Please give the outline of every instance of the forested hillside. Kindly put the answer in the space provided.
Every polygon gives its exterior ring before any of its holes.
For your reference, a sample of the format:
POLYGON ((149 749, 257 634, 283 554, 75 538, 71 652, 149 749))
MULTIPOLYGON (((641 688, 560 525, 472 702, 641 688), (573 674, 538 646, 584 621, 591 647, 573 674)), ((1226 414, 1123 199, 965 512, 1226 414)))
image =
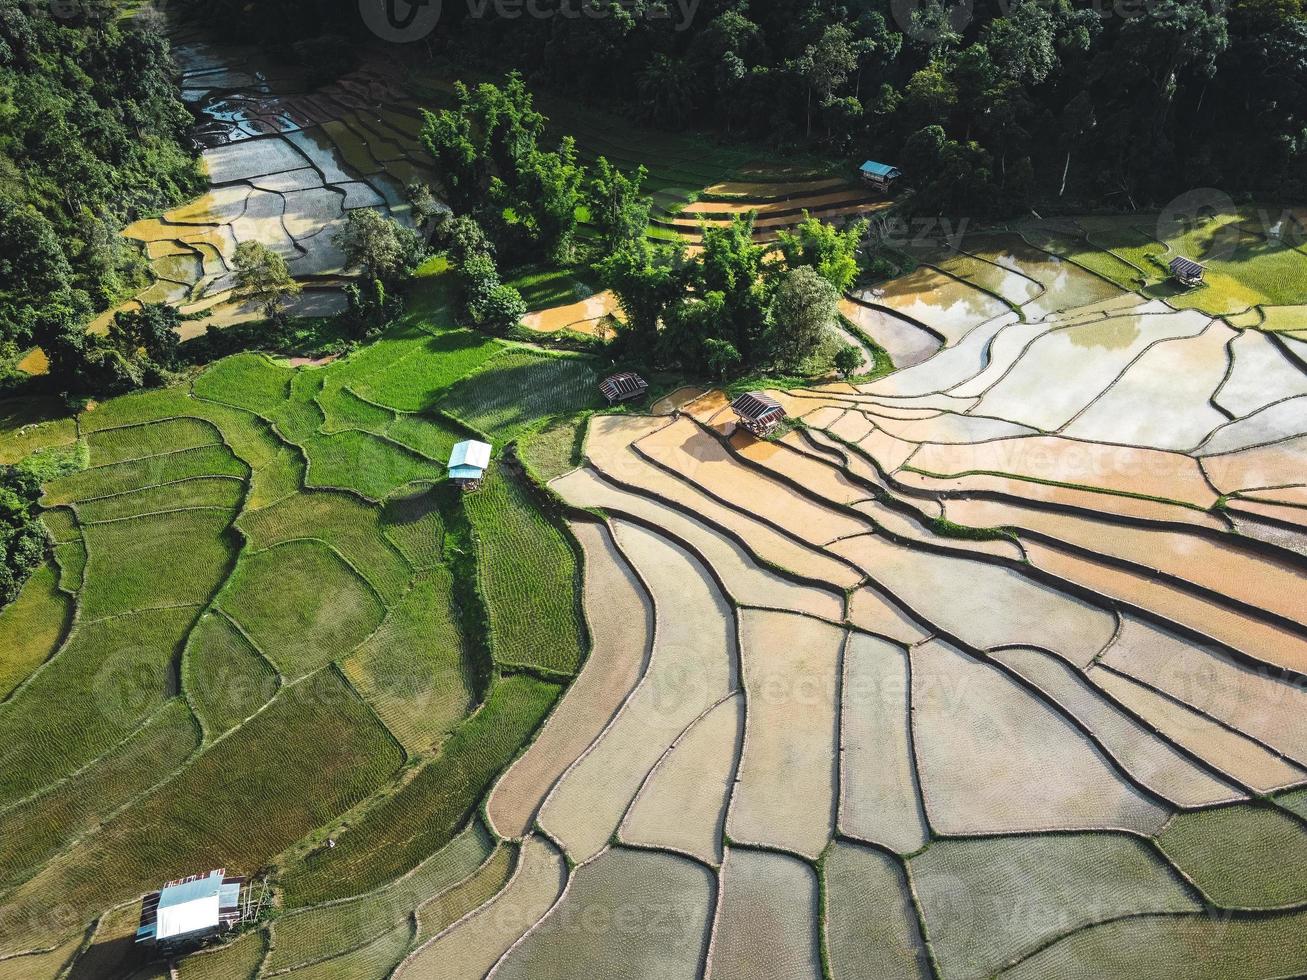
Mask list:
POLYGON ((185 134, 192 118, 177 98, 167 43, 148 17, 119 22, 113 5, 102 0, 59 6, 12 0, 0 0, 0 356, 38 342, 54 363, 74 375, 88 371, 115 372, 115 360, 107 350, 89 351, 83 337, 88 316, 149 282, 144 257, 118 233, 126 222, 192 196, 203 186, 185 134))
MULTIPOLYGON (((1275 196, 1302 194, 1307 156, 1307 23, 1300 0, 1238 0, 1232 4, 1179 0, 1006 0, 948 5, 929 0, 856 0, 797 4, 786 0, 718 0, 665 4, 637 0, 572 3, 571 16, 533 16, 522 7, 448 0, 428 49, 456 60, 522 68, 529 83, 618 102, 665 128, 708 127, 786 147, 810 146, 835 154, 892 158, 913 173, 923 208, 1009 213, 1039 202, 1129 208, 1163 204, 1182 190, 1198 185, 1275 196)), ((362 39, 355 0, 313 0, 311 18, 299 0, 221 0, 195 6, 227 31, 286 47, 318 32, 362 39)), ((554 11, 561 0, 542 0, 533 9, 554 11)))

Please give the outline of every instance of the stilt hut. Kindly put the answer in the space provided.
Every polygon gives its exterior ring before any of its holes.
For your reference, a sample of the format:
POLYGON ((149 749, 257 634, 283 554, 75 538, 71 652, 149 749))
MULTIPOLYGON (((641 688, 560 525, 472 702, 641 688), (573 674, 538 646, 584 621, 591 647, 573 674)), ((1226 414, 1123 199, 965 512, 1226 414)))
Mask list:
POLYGON ((634 372, 622 372, 604 379, 599 386, 601 392, 610 404, 614 404, 640 397, 648 391, 649 385, 644 379, 634 372))
POLYGON ((785 419, 784 410, 776 400, 761 392, 753 392, 739 395, 730 405, 739 420, 739 424, 759 438, 766 437, 776 430, 785 419))
POLYGON ((1205 267, 1197 262, 1185 257, 1178 256, 1171 261, 1169 266, 1171 275, 1178 283, 1187 288, 1192 288, 1200 285, 1204 282, 1205 267))
POLYGON ((491 445, 482 441, 469 440, 456 444, 453 448, 448 466, 448 477, 466 492, 479 488, 489 466, 492 449, 491 445))
POLYGON ((228 877, 224 868, 173 881, 143 898, 140 922, 135 939, 136 943, 156 945, 165 954, 183 948, 200 944, 242 923, 250 909, 250 903, 242 900, 242 889, 247 883, 244 877, 228 877))
POLYGON ((860 169, 861 178, 866 183, 886 193, 890 191, 895 181, 903 175, 901 170, 891 165, 869 160, 864 163, 860 169))

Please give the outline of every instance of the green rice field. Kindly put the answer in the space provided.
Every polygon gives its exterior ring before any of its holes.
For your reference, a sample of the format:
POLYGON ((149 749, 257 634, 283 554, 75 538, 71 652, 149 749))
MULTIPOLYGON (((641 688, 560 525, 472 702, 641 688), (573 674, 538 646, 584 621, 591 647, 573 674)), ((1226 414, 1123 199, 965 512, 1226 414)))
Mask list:
MULTIPOLYGON (((473 876, 494 850, 477 823, 477 803, 541 722, 585 654, 575 560, 566 529, 541 511, 543 497, 506 473, 466 499, 439 490, 454 442, 484 427, 501 447, 544 429, 565 454, 576 427, 562 420, 593 404, 596 372, 585 359, 539 355, 460 329, 439 302, 415 313, 375 344, 325 367, 289 368, 257 353, 223 359, 184 384, 94 404, 74 419, 45 421, 15 406, 4 415, 4 447, 17 461, 81 444, 81 462, 44 485, 44 515, 54 552, 0 616, 0 731, 7 732, 0 783, 0 888, 17 921, 55 896, 88 921, 146 888, 203 864, 269 872, 280 893, 297 908, 389 888, 386 913, 360 897, 359 942, 302 948, 318 974, 351 977, 393 967, 412 940, 408 921, 432 894, 473 876), (490 645, 504 669, 538 667, 550 678, 502 675, 487 663, 487 641, 468 632, 485 620, 493 624, 490 645), (451 505, 475 534, 450 553, 445 528, 451 505), (543 621, 555 646, 543 657, 527 634, 543 621), (322 856, 323 829, 334 827, 339 847, 322 856)), ((258 966, 267 946, 252 939, 187 962, 184 975, 226 977, 258 966)), ((107 920, 84 958, 85 965, 128 961, 107 920)), ((27 947, 34 934, 6 929, 0 940, 0 960, 27 947)), ((328 906, 316 915, 323 924, 341 923, 349 907, 328 906)), ((480 889, 505 878, 487 867, 480 889)), ((288 924, 278 956, 292 957, 288 924)))

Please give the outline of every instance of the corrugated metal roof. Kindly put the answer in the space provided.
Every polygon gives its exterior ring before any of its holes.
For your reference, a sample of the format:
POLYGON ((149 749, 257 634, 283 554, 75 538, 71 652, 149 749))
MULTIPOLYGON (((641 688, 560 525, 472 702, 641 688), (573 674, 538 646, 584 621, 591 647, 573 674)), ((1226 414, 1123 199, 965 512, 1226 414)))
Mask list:
POLYGON ((861 168, 861 172, 883 177, 894 177, 901 176, 901 171, 896 167, 878 162, 874 161, 866 161, 861 168))
POLYGON ((732 409, 739 415, 744 418, 757 420, 775 414, 783 414, 783 410, 778 401, 759 391, 739 395, 732 403, 732 409))
POLYGON ((223 886, 223 872, 214 870, 208 876, 166 887, 160 891, 155 932, 156 938, 163 940, 218 927, 220 921, 221 893, 223 886))
POLYGON ((470 467, 475 467, 483 471, 489 466, 492 449, 491 445, 481 441, 469 440, 457 444, 453 448, 448 466, 452 476, 455 468, 470 467))
POLYGON ((624 400, 639 395, 648 389, 649 385, 637 374, 633 372, 623 372, 604 379, 600 384, 600 390, 609 401, 624 400))
POLYGON ((483 478, 486 468, 468 465, 451 467, 448 472, 449 478, 455 480, 477 480, 483 478))
POLYGON ((1189 277, 1201 275, 1204 271, 1206 267, 1197 262, 1182 256, 1178 256, 1170 262, 1170 269, 1173 274, 1189 277))

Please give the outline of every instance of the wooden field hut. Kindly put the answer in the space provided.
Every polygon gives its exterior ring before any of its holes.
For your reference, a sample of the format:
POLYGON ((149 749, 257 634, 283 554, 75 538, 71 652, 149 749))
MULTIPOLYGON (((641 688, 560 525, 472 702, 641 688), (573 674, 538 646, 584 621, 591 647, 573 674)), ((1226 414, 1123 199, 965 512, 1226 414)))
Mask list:
POLYGON ((465 491, 470 491, 479 488, 489 467, 492 448, 490 444, 474 440, 468 440, 457 444, 453 448, 448 465, 448 477, 465 491))
POLYGON ((903 176, 902 171, 891 165, 869 160, 860 167, 860 174, 863 181, 885 192, 889 191, 896 180, 903 176))
POLYGON ((601 392, 610 404, 614 404, 640 397, 648 391, 649 385, 644 379, 634 372, 622 372, 604 379, 599 386, 601 392))
POLYGON ((739 424, 757 437, 765 437, 775 431, 785 419, 784 410, 776 400, 761 392, 753 392, 739 395, 730 405, 739 420, 739 424))
POLYGON ((157 891, 144 896, 139 926, 135 938, 136 943, 157 945, 164 952, 186 946, 197 945, 240 924, 251 910, 251 904, 241 896, 247 880, 242 877, 228 877, 224 868, 172 881, 157 891))
POLYGON ((1205 267, 1197 262, 1182 256, 1176 256, 1170 263, 1169 267, 1172 277, 1179 283, 1187 288, 1192 288, 1200 285, 1204 282, 1205 267))

